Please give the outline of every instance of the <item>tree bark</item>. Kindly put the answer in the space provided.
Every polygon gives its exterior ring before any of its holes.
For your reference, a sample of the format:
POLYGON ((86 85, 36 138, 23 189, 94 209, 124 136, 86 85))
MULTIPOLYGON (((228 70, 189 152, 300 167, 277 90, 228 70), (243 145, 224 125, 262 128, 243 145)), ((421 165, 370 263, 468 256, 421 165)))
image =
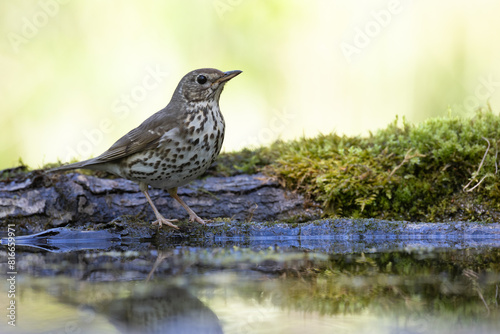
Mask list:
MULTIPOLYGON (((0 181, 0 220, 3 227, 10 223, 29 233, 38 232, 50 228, 70 225, 74 227, 82 226, 88 223, 106 223, 120 216, 129 215, 148 221, 154 221, 155 217, 151 208, 136 183, 123 179, 108 179, 76 173, 62 174, 47 174, 39 171, 35 171, 13 179, 0 181)), ((303 221, 317 218, 321 213, 319 209, 309 205, 303 196, 282 188, 277 182, 261 174, 241 175, 229 177, 208 177, 178 189, 179 196, 203 219, 210 219, 221 217, 239 221, 262 221, 292 219, 303 221)), ((150 195, 158 209, 166 218, 179 219, 187 219, 188 215, 182 207, 168 195, 167 190, 157 189, 150 189, 150 195)))

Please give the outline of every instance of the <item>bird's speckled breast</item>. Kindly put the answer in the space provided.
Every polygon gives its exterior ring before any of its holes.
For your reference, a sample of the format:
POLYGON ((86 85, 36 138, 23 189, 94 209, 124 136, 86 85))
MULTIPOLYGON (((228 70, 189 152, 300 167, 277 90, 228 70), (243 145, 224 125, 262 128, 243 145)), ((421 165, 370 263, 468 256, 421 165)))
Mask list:
POLYGON ((204 173, 217 157, 221 149, 224 137, 225 123, 216 101, 194 103, 186 110, 194 110, 186 115, 184 123, 163 134, 157 146, 149 150, 131 155, 126 160, 127 169, 122 169, 123 176, 134 181, 146 183, 154 187, 167 189, 181 186, 193 180, 204 173))

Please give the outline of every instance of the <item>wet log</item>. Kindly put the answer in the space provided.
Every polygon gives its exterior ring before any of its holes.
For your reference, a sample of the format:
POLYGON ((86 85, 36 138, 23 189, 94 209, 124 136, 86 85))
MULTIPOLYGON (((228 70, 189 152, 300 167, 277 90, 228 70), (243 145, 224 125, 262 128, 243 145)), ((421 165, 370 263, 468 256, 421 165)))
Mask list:
MULTIPOLYGON (((76 173, 60 174, 47 174, 38 170, 24 175, 0 181, 0 225, 4 227, 11 222, 26 233, 39 232, 50 228, 64 226, 79 227, 89 223, 107 223, 120 216, 129 215, 144 221, 153 221, 155 218, 151 208, 136 183, 123 179, 110 179, 76 173)), ((293 219, 299 221, 309 220, 320 216, 320 211, 305 200, 303 196, 282 188, 277 182, 262 174, 248 175, 243 174, 229 177, 209 177, 195 181, 188 185, 178 189, 178 193, 199 216, 205 219, 211 219, 220 217, 238 221, 267 221, 293 219)), ((167 218, 186 220, 188 216, 184 209, 168 195, 167 190, 151 189, 150 194, 160 212, 167 218)))

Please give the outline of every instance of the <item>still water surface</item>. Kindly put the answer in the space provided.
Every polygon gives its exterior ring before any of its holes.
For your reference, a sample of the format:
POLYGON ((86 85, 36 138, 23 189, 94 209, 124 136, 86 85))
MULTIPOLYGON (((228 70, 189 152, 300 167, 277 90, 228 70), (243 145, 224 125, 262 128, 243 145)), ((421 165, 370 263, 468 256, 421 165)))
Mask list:
MULTIPOLYGON (((500 333, 500 248, 490 245, 466 246, 455 244, 437 248, 420 246, 414 243, 392 246, 372 244, 348 249, 329 242, 330 247, 302 245, 285 240, 267 240, 263 243, 224 242, 207 245, 172 242, 159 248, 150 243, 136 244, 132 247, 117 245, 102 249, 43 250, 31 247, 18 247, 16 254, 16 327, 9 326, 6 321, 9 284, 4 282, 0 300, 4 315, 0 324, 0 333, 309 333, 500 333)), ((1 274, 8 273, 6 248, 1 248, 1 274)))

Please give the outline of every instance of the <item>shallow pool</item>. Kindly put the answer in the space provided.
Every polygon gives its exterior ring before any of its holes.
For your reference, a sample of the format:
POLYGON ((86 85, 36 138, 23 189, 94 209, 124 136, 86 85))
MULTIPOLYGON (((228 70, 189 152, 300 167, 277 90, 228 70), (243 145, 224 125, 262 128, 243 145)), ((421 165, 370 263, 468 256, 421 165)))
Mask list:
POLYGON ((433 245, 416 239, 391 243, 386 240, 358 240, 354 243, 324 235, 320 238, 267 237, 241 240, 233 238, 199 242, 172 240, 159 247, 152 241, 133 240, 108 244, 100 248, 88 241, 92 249, 85 249, 85 241, 82 246, 47 250, 26 246, 18 246, 15 253, 16 274, 9 275, 7 248, 2 248, 0 272, 5 275, 0 300, 4 314, 0 323, 0 333, 303 333, 500 333, 500 250, 495 240, 465 244, 440 240, 433 245), (9 307, 14 300, 15 326, 9 325, 9 307), (8 297, 13 286, 15 296, 8 297))

